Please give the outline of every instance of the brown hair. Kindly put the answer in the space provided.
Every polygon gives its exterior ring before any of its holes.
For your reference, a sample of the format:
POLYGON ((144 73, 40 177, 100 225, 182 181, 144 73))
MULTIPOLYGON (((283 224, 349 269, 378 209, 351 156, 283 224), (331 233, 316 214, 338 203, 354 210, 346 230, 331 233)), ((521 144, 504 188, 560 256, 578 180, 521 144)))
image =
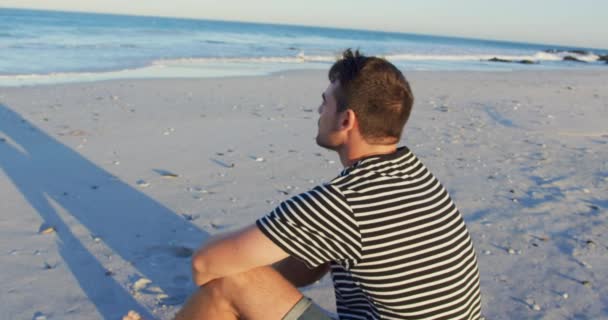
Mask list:
POLYGON ((409 117, 413 103, 413 96, 409 84, 401 72, 394 65, 382 58, 363 56, 357 49, 354 53, 348 48, 329 70, 328 77, 331 82, 339 81, 339 85, 335 93, 338 113, 349 109, 353 110, 357 117, 361 133, 364 139, 371 143, 391 144, 396 142, 400 139, 403 128, 409 117))

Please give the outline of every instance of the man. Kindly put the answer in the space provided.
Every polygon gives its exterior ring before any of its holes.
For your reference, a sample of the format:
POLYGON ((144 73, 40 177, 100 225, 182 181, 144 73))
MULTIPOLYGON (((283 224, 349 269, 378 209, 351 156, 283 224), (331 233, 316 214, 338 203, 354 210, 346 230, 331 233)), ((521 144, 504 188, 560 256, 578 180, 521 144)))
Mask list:
POLYGON ((192 261, 194 282, 201 287, 177 315, 176 319, 332 319, 296 289, 311 284, 331 270, 339 319, 480 319, 479 276, 476 255, 462 218, 446 191, 407 147, 396 148, 404 126, 409 116, 413 101, 410 86, 399 70, 384 59, 369 57, 347 50, 329 71, 330 84, 324 92, 319 112, 317 144, 337 152, 345 168, 340 175, 329 182, 283 202, 269 214, 243 230, 211 241, 198 250, 192 261))

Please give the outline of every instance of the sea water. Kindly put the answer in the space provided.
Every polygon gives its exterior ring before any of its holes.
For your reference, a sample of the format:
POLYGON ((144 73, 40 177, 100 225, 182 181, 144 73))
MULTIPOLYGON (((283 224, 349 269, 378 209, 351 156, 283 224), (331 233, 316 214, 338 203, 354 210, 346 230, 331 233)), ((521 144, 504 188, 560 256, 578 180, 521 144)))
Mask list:
POLYGON ((360 49, 364 54, 384 56, 403 70, 461 70, 494 71, 606 67, 596 60, 599 54, 607 54, 606 50, 535 44, 373 31, 235 22, 119 15, 29 10, 0 8, 0 85, 15 85, 125 78, 185 77, 210 77, 256 75, 285 70, 302 69, 327 69, 345 48, 360 49), (539 63, 533 65, 487 62, 492 57, 513 60, 530 60, 539 63), (589 63, 561 61, 565 55, 572 55, 589 63), (566 52, 579 49, 586 53, 566 52))

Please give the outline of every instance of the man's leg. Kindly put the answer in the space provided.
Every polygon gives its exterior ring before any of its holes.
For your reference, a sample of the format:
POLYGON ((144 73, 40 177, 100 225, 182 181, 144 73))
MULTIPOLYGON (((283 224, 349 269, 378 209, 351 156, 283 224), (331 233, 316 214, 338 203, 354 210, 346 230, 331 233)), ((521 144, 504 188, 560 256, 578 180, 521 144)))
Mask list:
POLYGON ((192 295, 177 315, 175 320, 216 319, 256 319, 279 320, 302 298, 302 294, 280 274, 271 267, 261 267, 236 275, 214 280, 205 285, 192 295))

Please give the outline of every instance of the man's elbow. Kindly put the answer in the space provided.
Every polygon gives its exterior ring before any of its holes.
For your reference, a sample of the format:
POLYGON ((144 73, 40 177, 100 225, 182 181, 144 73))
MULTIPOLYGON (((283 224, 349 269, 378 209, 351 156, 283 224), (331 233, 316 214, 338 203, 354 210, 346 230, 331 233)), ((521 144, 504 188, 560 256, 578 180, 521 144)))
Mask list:
POLYGON ((204 265, 205 265, 203 256, 198 252, 196 254, 192 256, 191 262, 191 266, 192 270, 193 273, 200 272, 204 271, 204 265))
POLYGON ((208 265, 206 257, 203 251, 199 250, 192 258, 191 263, 193 282, 198 286, 202 285, 209 280, 205 281, 205 278, 208 277, 208 265))

